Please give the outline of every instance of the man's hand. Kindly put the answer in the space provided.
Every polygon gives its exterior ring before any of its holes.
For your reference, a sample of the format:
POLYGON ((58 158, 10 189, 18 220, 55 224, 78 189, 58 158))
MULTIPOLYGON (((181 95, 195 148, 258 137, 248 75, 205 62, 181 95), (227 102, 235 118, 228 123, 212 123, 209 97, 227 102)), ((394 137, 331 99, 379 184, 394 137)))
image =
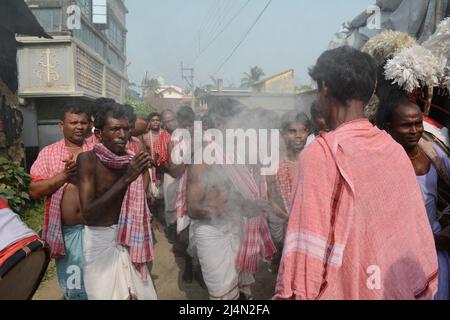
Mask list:
POLYGON ((126 183, 129 184, 136 180, 140 175, 144 173, 144 171, 149 169, 150 163, 150 158, 147 152, 140 152, 139 154, 132 159, 124 176, 126 183))
POLYGON ((154 154, 156 155, 152 158, 151 156, 150 159, 150 165, 153 167, 157 167, 157 163, 158 163, 160 157, 159 154, 154 154))
POLYGON ((265 200, 243 200, 242 204, 242 208, 243 214, 247 217, 255 217, 263 215, 264 216, 268 217, 274 210, 269 201, 265 200))
POLYGON ((258 200, 257 199, 256 204, 265 214, 269 214, 273 212, 274 210, 272 206, 270 201, 266 200, 258 200))
POLYGON ((63 163, 65 163, 64 171, 63 172, 65 179, 66 182, 68 182, 73 179, 76 178, 77 174, 77 166, 76 159, 74 159, 74 155, 72 153, 69 158, 70 159, 64 160, 63 159, 63 163))

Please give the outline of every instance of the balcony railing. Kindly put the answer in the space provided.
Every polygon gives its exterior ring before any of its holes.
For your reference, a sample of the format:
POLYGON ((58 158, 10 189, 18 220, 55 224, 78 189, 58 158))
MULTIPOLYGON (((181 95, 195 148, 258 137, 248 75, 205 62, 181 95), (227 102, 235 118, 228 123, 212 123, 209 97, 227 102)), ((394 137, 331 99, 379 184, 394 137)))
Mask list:
POLYGON ((23 44, 18 53, 19 85, 19 96, 26 98, 37 97, 51 97, 74 96, 87 97, 93 99, 100 97, 110 97, 120 102, 124 101, 127 82, 126 74, 116 70, 105 61, 103 57, 77 39, 67 36, 57 36, 53 39, 46 40, 30 37, 20 37, 16 39, 23 44))

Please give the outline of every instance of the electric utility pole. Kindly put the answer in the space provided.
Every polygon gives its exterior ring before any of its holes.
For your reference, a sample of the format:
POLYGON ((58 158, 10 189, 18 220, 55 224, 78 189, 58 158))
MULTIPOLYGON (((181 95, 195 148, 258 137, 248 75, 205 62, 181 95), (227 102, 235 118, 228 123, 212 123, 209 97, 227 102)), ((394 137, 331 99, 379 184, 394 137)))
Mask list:
POLYGON ((198 111, 195 108, 195 87, 194 78, 195 80, 194 73, 194 68, 185 68, 183 64, 183 62, 181 62, 181 71, 182 79, 187 82, 187 83, 191 89, 192 99, 191 103, 191 107, 194 111, 194 112, 198 111))

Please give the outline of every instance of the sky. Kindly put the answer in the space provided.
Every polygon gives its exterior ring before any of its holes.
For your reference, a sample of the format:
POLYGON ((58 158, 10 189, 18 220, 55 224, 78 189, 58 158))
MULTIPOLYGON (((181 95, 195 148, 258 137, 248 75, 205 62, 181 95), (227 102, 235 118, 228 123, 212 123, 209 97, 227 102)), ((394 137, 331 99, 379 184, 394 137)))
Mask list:
POLYGON ((140 84, 147 71, 149 78, 163 77, 165 84, 175 84, 184 88, 188 85, 181 77, 181 62, 187 68, 194 68, 195 84, 199 86, 211 83, 210 76, 223 79, 225 86, 239 86, 244 72, 248 72, 252 66, 260 66, 267 77, 294 68, 296 85, 309 85, 311 81, 308 75, 308 70, 327 47, 334 34, 339 30, 342 23, 351 20, 366 9, 376 0, 272 0, 270 4, 242 44, 238 46, 269 0, 125 0, 129 12, 127 19, 127 43, 128 73, 130 81, 140 84), (236 51, 225 65, 219 69, 237 46, 236 51))

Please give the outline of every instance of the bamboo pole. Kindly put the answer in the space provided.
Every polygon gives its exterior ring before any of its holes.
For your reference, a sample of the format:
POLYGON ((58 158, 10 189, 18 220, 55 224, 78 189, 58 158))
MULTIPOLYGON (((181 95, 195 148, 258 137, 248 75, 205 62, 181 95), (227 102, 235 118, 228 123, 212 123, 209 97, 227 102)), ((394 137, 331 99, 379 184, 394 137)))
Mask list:
POLYGON ((437 27, 441 21, 442 17, 442 1, 440 0, 436 0, 436 7, 435 14, 436 12, 435 23, 435 32, 437 29, 437 27))

